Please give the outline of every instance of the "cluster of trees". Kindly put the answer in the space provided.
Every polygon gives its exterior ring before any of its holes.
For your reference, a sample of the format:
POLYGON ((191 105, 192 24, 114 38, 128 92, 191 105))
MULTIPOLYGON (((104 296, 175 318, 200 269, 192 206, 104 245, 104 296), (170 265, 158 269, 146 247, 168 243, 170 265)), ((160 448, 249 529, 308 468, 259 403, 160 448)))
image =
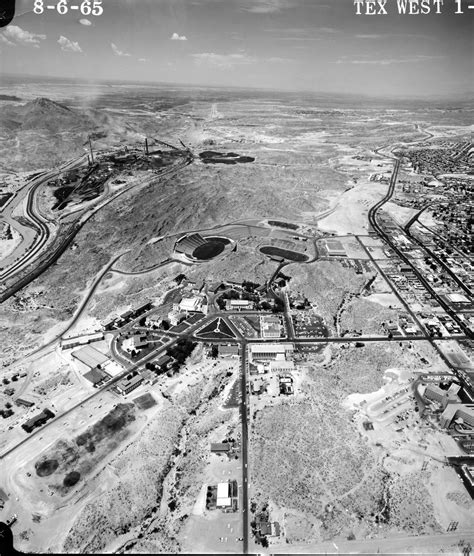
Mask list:
POLYGON ((260 523, 268 523, 269 519, 269 515, 268 506, 266 505, 263 506, 261 511, 257 513, 257 505, 254 501, 251 504, 251 513, 256 513, 255 518, 250 523, 251 528, 255 538, 255 542, 262 545, 262 547, 267 548, 268 546, 268 540, 266 536, 261 534, 260 527, 260 523))
POLYGON ((275 300, 273 307, 271 309, 273 313, 285 312, 284 311, 284 303, 281 299, 276 297, 275 300))
POLYGON ((170 370, 174 373, 178 371, 187 358, 192 352, 196 346, 196 342, 186 339, 182 339, 173 346, 167 349, 167 355, 173 358, 174 360, 171 365, 169 370, 170 370))
POLYGON ((10 417, 15 414, 14 413, 13 409, 9 408, 5 409, 0 410, 0 416, 5 419, 10 417))
POLYGON ((244 280, 242 283, 242 288, 246 291, 250 293, 251 293, 256 289, 260 287, 260 284, 249 281, 244 280))
POLYGON ((174 279, 175 282, 179 285, 180 285, 182 281, 186 279, 186 277, 185 275, 181 273, 182 274, 177 275, 174 279))

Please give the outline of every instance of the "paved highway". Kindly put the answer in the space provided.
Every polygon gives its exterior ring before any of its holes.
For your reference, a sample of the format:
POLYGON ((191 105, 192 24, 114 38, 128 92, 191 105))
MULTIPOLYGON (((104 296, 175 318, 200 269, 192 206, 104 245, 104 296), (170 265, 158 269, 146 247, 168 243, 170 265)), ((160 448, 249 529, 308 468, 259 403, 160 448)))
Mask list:
MULTIPOLYGON (((393 194, 395 187, 400 164, 400 160, 397 159, 392 174, 389 188, 385 196, 369 210, 368 216, 371 226, 387 245, 388 244, 401 260, 411 267, 412 271, 424 287, 449 316, 454 320, 463 331, 465 335, 472 339, 474 335, 466 325, 451 308, 430 285, 423 275, 406 255, 398 247, 380 225, 377 220, 377 212, 385 203, 389 201, 393 194)), ((423 245, 420 246, 425 249, 423 245)))
MULTIPOLYGON (((49 245, 47 251, 45 248, 50 237, 50 230, 40 215, 35 214, 34 205, 36 201, 35 194, 40 185, 57 175, 80 164, 83 157, 70 161, 57 170, 46 173, 34 180, 28 192, 27 209, 27 214, 39 231, 37 242, 25 255, 22 259, 10 267, 4 274, 0 276, 0 280, 13 279, 29 266, 35 259, 44 254, 43 260, 38 261, 37 266, 16 282, 3 291, 0 296, 0 303, 6 300, 35 279, 57 261, 73 240, 82 227, 100 210, 125 193, 133 189, 147 184, 147 182, 134 183, 122 189, 109 198, 102 202, 91 210, 84 213, 72 225, 62 238, 59 238, 56 245, 49 245)), ((150 182, 180 170, 192 162, 192 158, 188 157, 178 163, 149 178, 150 182)))
POLYGON ((412 232, 407 231, 407 236, 420 247, 425 250, 428 255, 441 267, 445 270, 445 271, 469 297, 472 297, 472 292, 470 288, 460 279, 458 275, 451 270, 440 257, 427 246, 420 240, 411 233, 412 232))
POLYGON ((38 230, 38 235, 34 240, 33 244, 24 257, 6 269, 0 276, 0 280, 4 281, 18 273, 30 263, 39 254, 50 238, 50 231, 47 225, 47 221, 39 212, 36 207, 36 199, 35 195, 39 187, 53 178, 68 170, 80 165, 85 160, 85 155, 67 162, 58 168, 50 171, 39 176, 30 183, 26 196, 27 201, 25 210, 26 216, 29 220, 34 228, 38 230))
POLYGON ((249 537, 249 522, 250 518, 249 513, 248 485, 249 481, 248 458, 248 417, 250 409, 249 404, 249 399, 247 393, 247 353, 246 342, 242 340, 241 345, 241 406, 242 436, 242 450, 241 454, 242 462, 242 502, 243 536, 243 553, 248 555, 249 537))
MULTIPOLYGON (((408 257, 402 252, 398 248, 377 222, 376 216, 379 209, 392 197, 394 190, 400 165, 400 160, 396 159, 395 166, 392 175, 389 188, 385 197, 370 209, 368 215, 370 224, 382 240, 386 242, 394 251, 398 257, 411 267, 414 273, 425 288, 440 305, 455 321, 465 333, 465 338, 472 339, 474 335, 464 323, 457 316, 451 309, 430 286, 423 276, 412 263, 408 257)), ((432 337, 428 337, 427 339, 442 359, 449 369, 451 369, 460 382, 469 392, 470 388, 466 383, 463 377, 459 374, 458 370, 452 363, 432 337)), ((421 323, 414 313, 409 309, 410 313, 422 330, 421 323)), ((397 292, 399 299, 407 306, 405 302, 397 292)))

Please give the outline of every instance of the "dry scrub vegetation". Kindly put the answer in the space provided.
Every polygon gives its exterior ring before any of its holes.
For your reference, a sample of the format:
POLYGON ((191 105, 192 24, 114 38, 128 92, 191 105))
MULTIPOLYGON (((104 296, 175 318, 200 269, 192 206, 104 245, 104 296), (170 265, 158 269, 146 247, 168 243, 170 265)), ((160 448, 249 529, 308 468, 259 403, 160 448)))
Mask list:
POLYGON ((353 269, 343 267, 338 261, 321 261, 306 265, 290 265, 285 268, 285 274, 292 277, 290 284, 291 290, 302 294, 314 304, 318 313, 333 330, 334 327, 333 319, 346 294, 359 292, 366 280, 363 275, 357 275, 353 269))
POLYGON ((266 408, 256 413, 253 420, 250 452, 255 499, 263 504, 269 501, 288 514, 289 520, 285 525, 288 542, 301 541, 301 531, 292 516, 295 511, 306 516, 310 524, 308 541, 327 540, 339 536, 364 538, 367 534, 392 530, 401 530, 411 533, 424 533, 437 530, 430 499, 422 482, 410 476, 404 477, 386 472, 382 464, 384 454, 376 447, 371 447, 352 422, 351 415, 340 403, 352 392, 368 393, 376 390, 383 385, 384 370, 394 367, 413 368, 417 366, 417 357, 411 351, 396 344, 383 343, 348 349, 333 345, 333 362, 325 368, 312 368, 306 373, 302 387, 303 397, 286 400, 275 406, 266 408))
MULTIPOLYGON (((6 340, 0 349, 0 357, 7 361, 19 355, 20 349, 25 353, 39 344, 44 333, 58 323, 70 319, 91 280, 114 255, 130 250, 132 254, 119 264, 120 268, 134 271, 148 268, 168 258, 171 241, 152 249, 146 244, 149 239, 166 233, 204 228, 246 217, 296 213, 302 208, 298 199, 270 175, 265 176, 257 170, 254 175, 251 165, 223 168, 191 166, 164 182, 157 181, 141 190, 125 194, 94 215, 76 237, 77 250, 66 250, 57 264, 52 266, 31 285, 3 304, 0 310, 0 329, 6 340), (35 296, 36 310, 23 309, 31 295, 35 296), (25 302, 18 304, 18 298, 25 302)), ((256 255, 245 245, 234 253, 231 260, 227 258, 216 266, 216 274, 221 278, 231 267, 235 276, 241 278, 264 278, 269 264, 262 255, 256 255)), ((204 264, 202 269, 195 269, 196 274, 208 273, 210 267, 204 264)))
MULTIPOLYGON (((167 390, 165 383, 163 406, 149 421, 138 437, 130 442, 109 464, 116 476, 115 486, 108 489, 86 505, 69 532, 64 544, 64 550, 71 552, 95 552, 107 550, 111 547, 125 546, 132 551, 175 552, 179 550, 177 535, 190 514, 201 485, 202 471, 209 456, 209 434, 229 418, 227 414, 219 411, 218 407, 222 400, 218 397, 231 378, 225 369, 213 368, 192 384, 178 388, 175 377, 173 387, 167 390)), ((201 361, 202 350, 198 348, 190 357, 187 366, 180 374, 180 379, 185 380, 201 361)))
POLYGON ((357 331, 361 331, 363 335, 380 334, 386 333, 382 323, 392 321, 397 321, 397 312, 381 305, 364 299, 359 298, 351 301, 342 313, 340 322, 341 330, 357 331))

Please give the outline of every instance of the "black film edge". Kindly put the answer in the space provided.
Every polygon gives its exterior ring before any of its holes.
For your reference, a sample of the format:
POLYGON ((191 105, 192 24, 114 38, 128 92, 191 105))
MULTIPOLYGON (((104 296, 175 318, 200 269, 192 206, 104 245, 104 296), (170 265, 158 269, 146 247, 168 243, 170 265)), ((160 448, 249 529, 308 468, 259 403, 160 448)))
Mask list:
POLYGON ((8 25, 12 20, 15 14, 15 0, 0 0, 0 27, 4 27, 8 25))

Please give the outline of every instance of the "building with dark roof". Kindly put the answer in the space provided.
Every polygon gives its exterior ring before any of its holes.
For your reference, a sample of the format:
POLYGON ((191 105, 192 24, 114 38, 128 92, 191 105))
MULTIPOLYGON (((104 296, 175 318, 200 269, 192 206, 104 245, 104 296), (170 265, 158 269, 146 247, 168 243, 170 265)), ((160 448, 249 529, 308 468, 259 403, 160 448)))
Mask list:
POLYGON ((96 387, 107 381, 109 377, 106 373, 96 367, 92 369, 83 375, 84 378, 93 384, 94 387, 96 387))
POLYGON ((117 389, 120 394, 125 395, 129 393, 138 387, 144 380, 142 375, 138 374, 131 377, 127 377, 118 382, 117 389))
POLYGON ((14 403, 18 406, 23 406, 29 408, 34 406, 35 404, 35 403, 21 398, 17 398, 14 403))
POLYGON ((230 452, 231 445, 227 442, 224 442, 220 443, 211 443, 211 452, 213 453, 217 453, 221 454, 230 452))
POLYGON ((27 421, 21 425, 26 432, 31 433, 34 429, 39 427, 45 424, 45 423, 56 415, 50 410, 46 408, 40 413, 27 421))

